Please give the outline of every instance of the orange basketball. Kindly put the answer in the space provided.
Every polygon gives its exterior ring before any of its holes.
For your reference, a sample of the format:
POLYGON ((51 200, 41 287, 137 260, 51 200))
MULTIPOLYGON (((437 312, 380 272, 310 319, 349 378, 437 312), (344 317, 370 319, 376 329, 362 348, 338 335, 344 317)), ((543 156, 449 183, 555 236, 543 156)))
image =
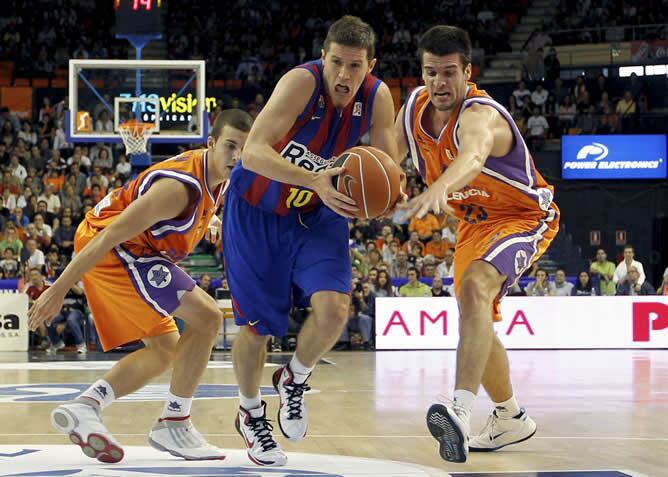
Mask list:
POLYGON ((395 204, 400 195, 401 170, 391 157, 381 150, 370 146, 357 146, 343 152, 336 161, 335 167, 342 167, 346 170, 334 178, 334 185, 337 190, 355 200, 359 211, 356 217, 371 219, 381 216, 395 204))

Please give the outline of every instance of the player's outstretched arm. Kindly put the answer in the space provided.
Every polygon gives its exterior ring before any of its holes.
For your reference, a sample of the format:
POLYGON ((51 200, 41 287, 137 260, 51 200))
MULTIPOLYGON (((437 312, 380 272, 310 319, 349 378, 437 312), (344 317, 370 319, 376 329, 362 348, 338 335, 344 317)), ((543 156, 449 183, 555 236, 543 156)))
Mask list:
POLYGON ((393 158, 400 167, 402 162, 408 154, 408 145, 406 141, 405 131, 403 122, 404 118, 403 117, 405 108, 404 104, 400 109, 396 118, 394 129, 395 140, 397 145, 397 155, 393 158))
POLYGON ((459 147, 457 157, 441 176, 422 194, 408 202, 405 206, 407 210, 405 217, 409 218, 415 215, 420 218, 431 210, 436 214, 443 212, 453 213, 452 209, 447 205, 447 198, 448 194, 459 190, 468 184, 481 173, 482 169, 494 146, 495 133, 494 128, 499 115, 498 111, 490 106, 479 104, 473 104, 461 114, 458 131, 459 147))
POLYGON ((98 262, 114 247, 140 234, 159 221, 171 219, 181 214, 189 204, 190 195, 186 185, 174 179, 160 179, 142 196, 121 213, 116 220, 98 234, 76 255, 53 285, 38 298, 29 312, 29 326, 34 332, 43 322, 48 322, 59 313, 63 303, 63 299, 67 292, 79 281, 83 274, 89 270, 98 262))
POLYGON ((312 189, 318 194, 325 204, 343 216, 347 212, 356 212, 355 202, 347 196, 336 191, 331 182, 331 177, 342 172, 342 168, 335 168, 317 173, 312 172, 292 164, 280 156, 273 148, 290 130, 308 103, 315 88, 315 79, 306 69, 295 69, 285 74, 278 82, 269 100, 254 122, 242 153, 242 163, 244 168, 276 181, 312 189))

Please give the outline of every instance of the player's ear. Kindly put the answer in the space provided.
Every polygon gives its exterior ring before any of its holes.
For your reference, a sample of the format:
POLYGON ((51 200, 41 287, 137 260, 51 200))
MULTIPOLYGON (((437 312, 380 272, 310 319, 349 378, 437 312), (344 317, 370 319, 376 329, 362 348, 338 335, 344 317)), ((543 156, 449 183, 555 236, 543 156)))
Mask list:
POLYGON ((377 62, 377 60, 378 59, 374 58, 369 62, 369 66, 368 71, 370 74, 371 72, 375 66, 377 62))
POLYGON ((207 141, 207 148, 212 149, 214 148, 216 141, 212 136, 208 136, 207 141))
POLYGON ((466 80, 469 81, 471 80, 472 70, 472 64, 470 63, 468 63, 464 70, 465 76, 466 76, 466 80))
POLYGON ((321 49, 321 58, 323 61, 324 62, 326 55, 326 51, 323 49, 321 49))

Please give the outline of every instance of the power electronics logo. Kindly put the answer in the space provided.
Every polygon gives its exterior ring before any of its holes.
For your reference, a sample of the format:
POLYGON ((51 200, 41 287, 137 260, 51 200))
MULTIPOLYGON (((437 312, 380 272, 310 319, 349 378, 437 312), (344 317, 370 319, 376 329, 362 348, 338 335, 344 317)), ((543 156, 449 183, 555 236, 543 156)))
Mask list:
POLYGON ((593 142, 580 148, 577 154, 575 161, 564 161, 563 166, 564 170, 635 170, 642 169, 655 170, 660 168, 664 158, 659 158, 656 160, 636 160, 632 159, 626 160, 613 159, 609 160, 605 160, 611 152, 609 148, 605 144, 598 142, 593 142))
POLYGON ((637 302, 633 304, 633 342, 649 342, 652 331, 659 331, 668 328, 668 305, 657 302, 637 302))
POLYGON ((578 160, 582 160, 587 159, 591 157, 594 161, 598 161, 607 157, 609 152, 607 147, 603 144, 594 142, 592 144, 582 147, 578 153, 576 157, 578 160))

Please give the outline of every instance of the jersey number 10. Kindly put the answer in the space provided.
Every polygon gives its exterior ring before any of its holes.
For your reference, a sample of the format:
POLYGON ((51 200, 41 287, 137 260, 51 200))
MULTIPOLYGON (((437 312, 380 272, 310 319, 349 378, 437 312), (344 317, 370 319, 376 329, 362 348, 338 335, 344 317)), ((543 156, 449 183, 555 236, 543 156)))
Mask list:
POLYGON ((294 187, 292 187, 288 196, 286 200, 286 208, 301 207, 307 204, 311 199, 313 195, 313 192, 309 190, 301 189, 294 187))

